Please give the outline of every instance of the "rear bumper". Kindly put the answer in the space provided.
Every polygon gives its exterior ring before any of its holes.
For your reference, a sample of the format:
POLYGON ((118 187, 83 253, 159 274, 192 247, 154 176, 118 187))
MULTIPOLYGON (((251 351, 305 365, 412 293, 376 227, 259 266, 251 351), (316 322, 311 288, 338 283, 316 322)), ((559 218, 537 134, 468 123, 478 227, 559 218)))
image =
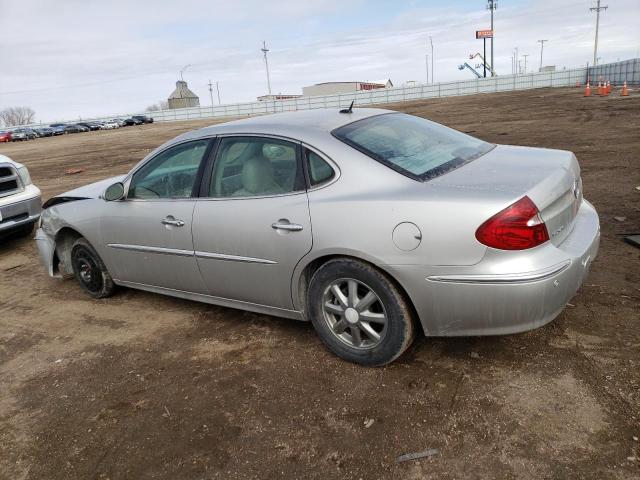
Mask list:
POLYGON ((35 223, 39 218, 42 211, 40 191, 37 187, 30 185, 25 190, 25 191, 15 195, 15 202, 13 196, 7 197, 1 200, 12 203, 0 203, 0 233, 4 233, 14 229, 31 223, 35 223))
POLYGON ((436 271, 432 268, 414 266, 393 268, 400 282, 405 287, 415 306, 426 334, 430 336, 465 336, 510 334, 534 329, 551 321, 561 312, 585 280, 590 266, 598 251, 600 235, 599 221, 596 211, 588 202, 584 201, 578 213, 573 231, 559 246, 547 245, 537 251, 510 256, 501 263, 495 259, 505 257, 504 252, 490 253, 478 264, 465 270, 460 267, 436 271))

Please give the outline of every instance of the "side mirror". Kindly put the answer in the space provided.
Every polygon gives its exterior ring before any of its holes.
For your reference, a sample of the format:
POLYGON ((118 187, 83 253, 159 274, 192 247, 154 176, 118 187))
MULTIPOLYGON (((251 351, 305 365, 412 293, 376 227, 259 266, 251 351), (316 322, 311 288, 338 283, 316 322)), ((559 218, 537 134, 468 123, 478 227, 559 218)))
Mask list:
POLYGON ((121 182, 117 182, 108 187, 105 191, 103 197, 105 201, 114 201, 121 200, 124 196, 124 184, 121 182))

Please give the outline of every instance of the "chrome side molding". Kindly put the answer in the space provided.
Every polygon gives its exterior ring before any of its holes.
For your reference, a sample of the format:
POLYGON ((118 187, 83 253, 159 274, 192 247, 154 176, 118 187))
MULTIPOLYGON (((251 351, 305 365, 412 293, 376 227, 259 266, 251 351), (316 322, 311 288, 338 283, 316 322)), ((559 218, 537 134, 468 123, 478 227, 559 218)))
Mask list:
POLYGON ((540 280, 553 276, 565 270, 571 263, 570 259, 559 264, 540 270, 530 272, 513 274, 456 275, 450 275, 430 276, 425 279, 429 281, 457 283, 523 283, 540 280))

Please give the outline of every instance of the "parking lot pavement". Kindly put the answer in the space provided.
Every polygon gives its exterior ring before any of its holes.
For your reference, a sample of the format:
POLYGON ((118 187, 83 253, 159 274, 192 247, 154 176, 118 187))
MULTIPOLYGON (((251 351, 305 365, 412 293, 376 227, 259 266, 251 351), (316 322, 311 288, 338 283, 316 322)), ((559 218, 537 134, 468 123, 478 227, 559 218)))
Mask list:
MULTIPOLYGON (((585 195, 599 210, 602 229, 601 251, 583 288, 554 322, 533 332, 505 337, 420 339, 398 362, 383 368, 365 368, 343 362, 326 351, 309 324, 211 306, 125 289, 110 299, 95 301, 83 294, 75 282, 49 279, 39 265, 33 240, 2 241, 0 253, 0 478, 58 479, 347 478, 640 478, 640 283, 640 250, 622 241, 621 234, 640 232, 640 136, 640 97, 583 98, 578 89, 542 89, 529 91, 421 101, 390 106, 438 121, 491 142, 574 150, 581 164, 585 195), (395 463, 399 455, 438 449, 423 459, 395 463)), ((44 198, 98 179, 123 173, 164 140, 212 121, 147 125, 0 145, 0 152, 28 166, 44 198), (69 169, 83 169, 79 174, 67 175, 69 169)))

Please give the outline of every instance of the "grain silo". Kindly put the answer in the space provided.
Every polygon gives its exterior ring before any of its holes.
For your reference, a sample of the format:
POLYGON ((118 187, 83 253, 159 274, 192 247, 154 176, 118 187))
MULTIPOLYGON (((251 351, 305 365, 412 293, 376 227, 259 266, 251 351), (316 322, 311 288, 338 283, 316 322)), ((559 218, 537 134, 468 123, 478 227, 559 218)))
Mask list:
POLYGON ((169 97, 168 100, 169 109, 175 109, 193 107, 199 107, 199 97, 189 89, 186 82, 182 80, 176 81, 176 88, 169 97))

